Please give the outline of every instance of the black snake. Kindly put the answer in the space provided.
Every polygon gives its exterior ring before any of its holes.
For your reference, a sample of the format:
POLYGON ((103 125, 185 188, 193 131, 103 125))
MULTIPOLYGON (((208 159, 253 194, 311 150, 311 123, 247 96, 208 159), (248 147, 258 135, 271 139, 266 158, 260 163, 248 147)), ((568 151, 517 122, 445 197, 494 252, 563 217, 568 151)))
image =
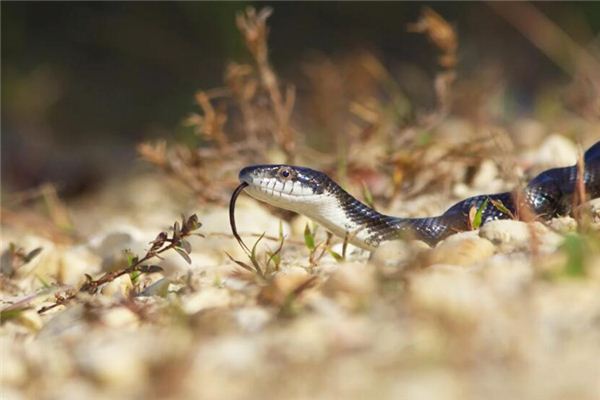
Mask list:
POLYGON ((453 233, 470 229, 472 210, 478 210, 481 216, 481 224, 498 219, 509 219, 519 215, 519 211, 525 209, 537 217, 546 219, 571 213, 578 180, 584 184, 585 192, 590 199, 600 197, 600 140, 584 154, 584 168, 578 172, 577 166, 550 169, 543 172, 530 181, 524 189, 517 194, 509 192, 471 197, 455 204, 440 216, 419 218, 402 218, 381 214, 354 198, 324 173, 309 168, 287 165, 254 165, 243 168, 239 174, 241 184, 235 191, 230 207, 232 228, 237 238, 233 217, 233 208, 237 195, 243 190, 253 197, 277 207, 303 214, 319 223, 333 233, 364 249, 372 250, 385 241, 407 238, 418 239, 432 245, 453 233))

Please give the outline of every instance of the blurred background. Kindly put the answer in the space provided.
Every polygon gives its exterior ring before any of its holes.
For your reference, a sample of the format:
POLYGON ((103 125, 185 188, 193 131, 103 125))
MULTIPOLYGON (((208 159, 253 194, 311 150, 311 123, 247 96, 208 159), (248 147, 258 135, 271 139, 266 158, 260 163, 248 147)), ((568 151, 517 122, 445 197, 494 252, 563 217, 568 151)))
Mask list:
MULTIPOLYGON (((2 2, 2 184, 4 192, 25 190, 49 181, 56 184, 61 196, 75 196, 93 190, 108 176, 127 172, 137 158, 134 145, 145 139, 185 140, 192 132, 181 122, 198 107, 193 101, 196 90, 222 87, 225 67, 229 61, 252 62, 235 23, 235 15, 253 2, 167 2, 149 3, 127 2, 78 2, 52 3, 2 2)), ((270 32, 269 41, 270 59, 282 82, 296 86, 298 129, 307 135, 320 132, 319 112, 303 103, 303 98, 315 94, 314 79, 308 79, 311 63, 343 59, 366 50, 380 59, 416 110, 426 110, 434 107, 435 97, 432 82, 439 70, 437 49, 424 36, 406 31, 408 24, 417 20, 424 6, 429 5, 455 27, 459 38, 457 76, 463 83, 463 93, 469 93, 468 81, 476 81, 484 95, 491 85, 503 84, 500 110, 494 117, 505 122, 524 116, 544 117, 551 113, 558 91, 575 82, 574 66, 570 64, 568 50, 574 44, 596 55, 600 29, 600 2, 534 3, 535 8, 567 35, 566 43, 544 44, 544 25, 534 31, 533 39, 522 33, 523 19, 490 3, 302 3, 270 3, 275 12, 269 20, 270 32)), ((456 103, 453 112, 470 116, 469 107, 479 98, 473 94, 456 103)))

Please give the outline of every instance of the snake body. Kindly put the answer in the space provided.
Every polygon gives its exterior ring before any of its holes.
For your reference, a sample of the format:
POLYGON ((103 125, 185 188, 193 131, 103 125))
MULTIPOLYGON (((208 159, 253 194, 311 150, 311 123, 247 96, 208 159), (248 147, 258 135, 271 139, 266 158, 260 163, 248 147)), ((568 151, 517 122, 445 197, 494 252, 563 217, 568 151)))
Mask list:
POLYGON ((457 203, 440 216, 419 218, 402 218, 381 214, 355 198, 343 189, 323 172, 304 167, 285 165, 256 165, 245 167, 240 171, 239 178, 246 192, 253 197, 277 207, 303 214, 322 225, 333 233, 364 249, 373 250, 385 241, 407 238, 418 239, 432 245, 453 233, 471 229, 469 214, 473 208, 481 212, 481 225, 493 220, 514 218, 522 210, 526 209, 538 218, 548 219, 560 215, 570 214, 578 180, 584 184, 586 195, 590 198, 600 197, 600 140, 584 154, 584 169, 578 173, 577 165, 546 170, 532 179, 518 195, 509 192, 471 197, 457 203))

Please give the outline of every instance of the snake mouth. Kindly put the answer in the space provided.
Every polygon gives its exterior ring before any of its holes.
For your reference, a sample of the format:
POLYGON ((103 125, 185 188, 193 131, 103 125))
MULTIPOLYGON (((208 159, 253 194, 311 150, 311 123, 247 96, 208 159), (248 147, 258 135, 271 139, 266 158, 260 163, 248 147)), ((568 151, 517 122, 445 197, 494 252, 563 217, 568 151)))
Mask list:
POLYGON ((282 181, 272 178, 259 178, 250 182, 246 181, 242 181, 248 183, 246 190, 252 194, 258 192, 264 196, 275 198, 282 198, 291 200, 296 199, 307 198, 315 195, 312 189, 296 181, 282 181))
POLYGON ((262 198, 282 198, 290 200, 313 196, 318 193, 307 182, 303 182, 301 178, 295 170, 288 166, 252 166, 244 168, 240 171, 239 178, 240 182, 247 184, 245 191, 255 197, 259 196, 262 198))

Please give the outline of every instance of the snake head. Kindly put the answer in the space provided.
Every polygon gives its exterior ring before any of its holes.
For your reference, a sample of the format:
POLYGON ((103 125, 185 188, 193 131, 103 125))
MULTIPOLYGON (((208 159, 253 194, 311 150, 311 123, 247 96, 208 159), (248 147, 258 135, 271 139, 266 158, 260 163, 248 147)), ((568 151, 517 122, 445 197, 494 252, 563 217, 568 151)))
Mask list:
POLYGON ((307 168, 288 165, 253 165, 240 170, 239 178, 242 184, 238 188, 234 194, 241 188, 248 194, 258 200, 279 208, 290 210, 304 215, 322 225, 325 229, 342 238, 346 238, 351 243, 364 249, 373 250, 378 244, 380 240, 380 231, 393 232, 397 219, 380 214, 354 198, 340 187, 324 173, 307 168))
POLYGON ((322 196, 330 185, 335 185, 331 179, 323 173, 308 168, 288 165, 254 165, 243 168, 239 174, 239 181, 249 184, 245 190, 248 194, 257 199, 279 207, 295 211, 308 205, 314 200, 322 196))

